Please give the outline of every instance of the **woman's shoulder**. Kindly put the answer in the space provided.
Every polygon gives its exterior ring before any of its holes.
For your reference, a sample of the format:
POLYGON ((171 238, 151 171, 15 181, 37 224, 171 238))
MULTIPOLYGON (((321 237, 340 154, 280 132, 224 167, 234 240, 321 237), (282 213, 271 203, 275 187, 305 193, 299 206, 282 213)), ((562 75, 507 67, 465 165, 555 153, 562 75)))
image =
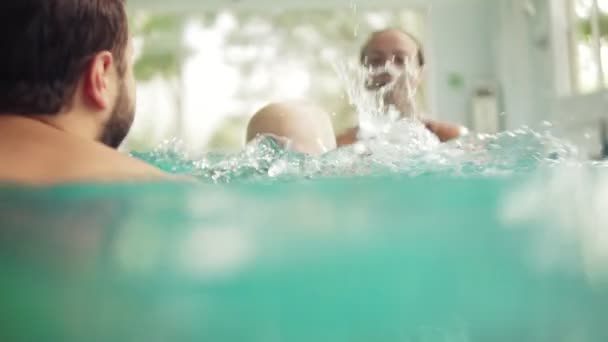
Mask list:
POLYGON ((357 142, 357 138, 359 131, 359 126, 357 126, 347 130, 341 134, 336 137, 336 141, 338 146, 344 146, 351 145, 357 142))

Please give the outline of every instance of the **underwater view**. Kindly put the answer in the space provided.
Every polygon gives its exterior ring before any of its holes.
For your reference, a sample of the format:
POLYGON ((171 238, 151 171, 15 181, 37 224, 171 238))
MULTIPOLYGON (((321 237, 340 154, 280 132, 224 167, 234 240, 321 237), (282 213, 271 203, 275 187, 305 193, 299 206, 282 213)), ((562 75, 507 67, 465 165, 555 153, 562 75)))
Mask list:
MULTIPOLYGON (((5 185, 0 192, 0 211, 2 219, 0 271, 2 339, 9 341, 49 340, 317 341, 604 341, 608 336, 604 318, 608 304, 608 219, 602 205, 608 198, 608 175, 605 163, 581 161, 573 146, 550 135, 525 129, 493 135, 472 135, 446 145, 395 145, 382 137, 315 158, 287 150, 271 138, 258 139, 236 155, 209 155, 193 160, 173 141, 153 152, 134 155, 169 172, 196 178, 190 183, 77 184, 39 189, 5 185)), ((400 127, 413 136, 420 127, 404 121, 400 127)))
POLYGON ((360 14, 352 2, 344 13, 316 9, 268 11, 266 21, 244 9, 230 11, 220 5, 197 22, 189 12, 170 15, 143 1, 133 1, 128 11, 123 0, 9 1, 0 4, 0 57, 0 341, 117 341, 320 342, 385 341, 430 342, 608 342, 608 125, 605 119, 608 60, 608 1, 566 1, 576 29, 573 68, 590 58, 596 64, 572 71, 571 97, 560 97, 549 107, 545 88, 520 78, 552 69, 495 65, 499 86, 473 85, 487 70, 476 70, 483 58, 468 60, 455 72, 446 60, 458 64, 459 49, 452 46, 446 21, 455 13, 464 17, 453 30, 484 35, 496 15, 502 30, 484 36, 489 46, 496 33, 504 43, 532 44, 526 59, 545 62, 539 51, 561 51, 537 26, 551 26, 541 16, 570 18, 541 1, 459 2, 459 6, 433 2, 424 12, 412 1, 402 11, 372 8, 360 14), (359 30, 370 35, 362 46, 359 62, 313 45, 327 38, 359 43, 359 30), (198 75, 190 75, 211 44, 226 53, 213 58, 243 57, 237 73, 220 62, 198 75), (205 41, 190 60, 180 41, 194 38, 205 41), (230 102, 222 108, 181 98, 181 94, 230 102), (275 69, 257 69, 256 60, 270 54, 276 58, 275 69), (325 53, 330 61, 316 71, 289 74, 288 69, 317 66, 325 53), (293 79, 272 86, 255 72, 293 79), (174 101, 161 116, 159 93, 174 101), (427 25, 444 33, 419 40, 427 25), (299 101, 288 92, 309 82, 299 101), (290 64, 287 55, 308 60, 309 64, 290 64), (414 32, 385 27, 410 23, 414 32), (223 98, 229 83, 243 86, 223 98), (135 96, 141 105, 146 113, 135 115, 135 96), (198 89, 204 77, 216 82, 198 89))

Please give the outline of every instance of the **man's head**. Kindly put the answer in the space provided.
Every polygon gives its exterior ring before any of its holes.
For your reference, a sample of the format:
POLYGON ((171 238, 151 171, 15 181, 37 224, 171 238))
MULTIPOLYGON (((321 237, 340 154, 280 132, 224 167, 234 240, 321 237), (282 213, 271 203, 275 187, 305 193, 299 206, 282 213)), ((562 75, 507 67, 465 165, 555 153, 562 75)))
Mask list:
MULTIPOLYGON (((418 39, 408 32, 397 29, 388 29, 372 33, 361 49, 360 61, 362 65, 374 71, 390 66, 401 72, 406 71, 407 63, 411 63, 421 70, 425 64, 425 56, 421 44, 418 39)), ((367 87, 371 90, 378 89, 393 82, 395 76, 388 72, 374 72, 367 87)))
POLYGON ((35 118, 64 130, 87 137, 92 137, 111 147, 118 147, 127 134, 133 121, 134 111, 134 86, 127 18, 125 10, 124 0, 0 0, 0 115, 20 115, 35 118))

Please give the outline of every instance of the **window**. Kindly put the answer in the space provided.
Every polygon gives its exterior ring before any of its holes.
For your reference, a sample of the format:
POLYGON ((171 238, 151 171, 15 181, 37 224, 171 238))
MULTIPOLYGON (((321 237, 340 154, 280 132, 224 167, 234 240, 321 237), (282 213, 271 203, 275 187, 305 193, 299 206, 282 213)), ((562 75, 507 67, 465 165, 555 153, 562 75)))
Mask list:
POLYGON ((569 0, 569 12, 571 32, 571 66, 573 71, 572 76, 573 87, 577 93, 588 93, 597 91, 608 88, 608 0, 569 0))

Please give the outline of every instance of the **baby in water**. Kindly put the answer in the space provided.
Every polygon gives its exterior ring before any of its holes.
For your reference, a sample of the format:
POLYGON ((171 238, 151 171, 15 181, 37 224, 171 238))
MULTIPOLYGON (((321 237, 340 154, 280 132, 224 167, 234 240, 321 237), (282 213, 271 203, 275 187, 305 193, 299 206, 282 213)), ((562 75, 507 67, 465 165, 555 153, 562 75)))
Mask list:
POLYGON ((285 102, 272 103, 264 107, 254 114, 248 124, 246 139, 248 143, 261 136, 270 136, 287 148, 298 152, 313 155, 320 155, 335 149, 336 145, 335 133, 328 113, 316 106, 307 102, 291 101, 285 102))

